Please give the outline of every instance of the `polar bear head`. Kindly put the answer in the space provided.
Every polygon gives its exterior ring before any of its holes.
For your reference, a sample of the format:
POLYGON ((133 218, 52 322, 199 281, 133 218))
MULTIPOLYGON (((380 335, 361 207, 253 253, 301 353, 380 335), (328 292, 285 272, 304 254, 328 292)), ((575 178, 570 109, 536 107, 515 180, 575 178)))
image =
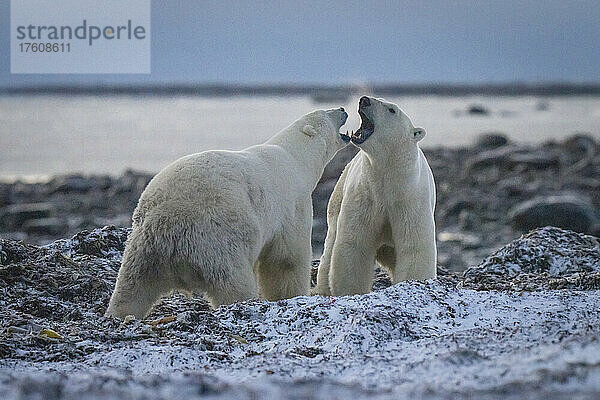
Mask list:
POLYGON ((414 126, 408 116, 395 104, 371 97, 363 96, 359 102, 358 112, 361 117, 361 126, 351 137, 352 143, 368 153, 383 151, 390 148, 404 150, 417 149, 417 143, 425 137, 425 129, 414 126))
POLYGON ((338 131, 346 122, 348 115, 344 108, 340 108, 325 110, 317 110, 305 115, 295 122, 296 125, 305 138, 312 142, 318 143, 318 147, 326 150, 325 158, 328 160, 338 151, 350 141, 350 137, 338 131))

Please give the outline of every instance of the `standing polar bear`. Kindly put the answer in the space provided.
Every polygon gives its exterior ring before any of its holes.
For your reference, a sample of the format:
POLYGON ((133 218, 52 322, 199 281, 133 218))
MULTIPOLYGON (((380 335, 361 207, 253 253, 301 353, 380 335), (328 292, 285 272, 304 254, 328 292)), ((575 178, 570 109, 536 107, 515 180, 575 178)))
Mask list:
POLYGON ((422 280, 436 277, 436 250, 434 217, 435 197, 435 187, 432 172, 418 144, 425 135, 424 129, 414 127, 409 118, 394 104, 370 97, 362 97, 359 102, 359 112, 362 122, 358 131, 352 135, 352 143, 362 149, 346 167, 335 187, 328 205, 328 230, 314 294, 331 295, 342 295, 366 293, 372 290, 373 267, 376 261, 388 270, 394 284, 404 280, 422 280))
POLYGON ((160 296, 175 290, 188 291, 199 290, 205 293, 214 307, 261 296, 270 300, 309 294, 310 285, 312 209, 311 194, 329 161, 350 139, 337 131, 349 117, 343 108, 325 111, 321 110, 307 114, 263 144, 250 147, 241 151, 208 151, 183 157, 168 166, 153 178, 142 194, 133 216, 133 230, 127 242, 116 284, 106 315, 122 318, 130 314, 143 319, 160 296))

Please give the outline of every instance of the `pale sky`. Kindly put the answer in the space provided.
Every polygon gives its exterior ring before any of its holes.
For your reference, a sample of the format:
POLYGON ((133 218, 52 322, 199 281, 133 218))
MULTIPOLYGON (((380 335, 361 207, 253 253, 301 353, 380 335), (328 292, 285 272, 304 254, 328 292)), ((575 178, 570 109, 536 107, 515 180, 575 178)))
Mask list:
POLYGON ((209 1, 187 0, 152 1, 152 75, 11 75, 9 56, 9 0, 0 0, 0 86, 70 83, 306 83, 340 84, 349 83, 416 83, 547 82, 600 82, 600 6, 597 1, 480 1, 343 1, 209 1))

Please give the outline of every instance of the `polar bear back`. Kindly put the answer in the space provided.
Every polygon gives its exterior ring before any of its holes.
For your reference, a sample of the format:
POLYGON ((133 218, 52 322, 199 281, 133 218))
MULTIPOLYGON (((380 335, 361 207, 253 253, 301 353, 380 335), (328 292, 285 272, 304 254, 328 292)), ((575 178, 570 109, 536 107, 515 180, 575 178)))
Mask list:
POLYGON ((148 185, 141 197, 133 217, 134 226, 142 225, 148 216, 152 216, 156 219, 162 219, 164 224, 170 224, 175 221, 179 224, 184 220, 197 221, 210 215, 212 210, 223 218, 225 213, 231 214, 228 218, 253 218, 252 223, 258 226, 268 226, 266 220, 285 213, 289 207, 289 202, 283 201, 277 188, 282 187, 285 177, 277 172, 281 170, 270 165, 279 158, 285 158, 276 151, 270 151, 269 160, 265 160, 266 154, 258 154, 252 151, 208 151, 184 157, 176 161, 157 174, 148 185))

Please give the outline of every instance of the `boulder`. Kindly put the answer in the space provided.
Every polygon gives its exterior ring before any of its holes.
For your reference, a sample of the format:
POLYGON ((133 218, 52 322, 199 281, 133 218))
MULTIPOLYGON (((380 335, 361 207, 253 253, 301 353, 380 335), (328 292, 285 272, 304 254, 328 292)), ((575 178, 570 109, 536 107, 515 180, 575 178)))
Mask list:
POLYGON ((489 110, 482 105, 475 104, 468 106, 467 112, 468 114, 473 115, 488 115, 490 114, 489 110))
POLYGON ((10 204, 11 192, 11 186, 10 184, 0 183, 0 207, 6 206, 6 205, 10 204))
POLYGON ((0 230, 20 229, 26 221, 52 217, 56 212, 56 206, 51 203, 25 203, 23 204, 15 204, 6 206, 0 209, 0 230))
POLYGON ((582 233, 591 233, 598 226, 598 219, 592 206, 588 203, 573 195, 555 195, 557 196, 538 197, 522 202, 511 209, 507 215, 513 227, 523 232, 526 232, 532 229, 547 226, 554 226, 582 233))
POLYGON ((68 230, 68 224, 63 219, 59 218, 49 217, 51 218, 45 218, 29 220, 23 223, 22 230, 28 234, 31 234, 47 236, 55 236, 63 234, 68 230))
POLYGON ((600 289, 600 243, 598 238, 554 227, 544 227, 530 232, 505 246, 488 257, 479 266, 468 268, 464 273, 465 281, 461 284, 466 287, 481 290, 535 290, 568 288, 593 290, 600 289))
POLYGON ((111 178, 107 176, 86 176, 78 174, 68 175, 57 176, 48 183, 48 189, 49 193, 86 193, 93 190, 104 190, 111 186, 111 178))
POLYGON ((493 149, 507 145, 509 141, 505 134, 499 133, 489 132, 491 133, 486 133, 482 134, 477 138, 475 142, 475 146, 480 149, 488 150, 493 149))
POLYGON ((586 133, 578 133, 568 137, 564 140, 563 145, 567 150, 570 155, 580 158, 589 154, 595 154, 598 150, 598 145, 596 141, 590 134, 586 133))
POLYGON ((506 168, 513 168, 518 165, 522 165, 534 169, 544 169, 560 166, 560 157, 552 152, 544 149, 534 149, 526 147, 508 146, 504 146, 498 148, 481 152, 467 162, 467 169, 471 171, 492 166, 496 166, 506 168))

